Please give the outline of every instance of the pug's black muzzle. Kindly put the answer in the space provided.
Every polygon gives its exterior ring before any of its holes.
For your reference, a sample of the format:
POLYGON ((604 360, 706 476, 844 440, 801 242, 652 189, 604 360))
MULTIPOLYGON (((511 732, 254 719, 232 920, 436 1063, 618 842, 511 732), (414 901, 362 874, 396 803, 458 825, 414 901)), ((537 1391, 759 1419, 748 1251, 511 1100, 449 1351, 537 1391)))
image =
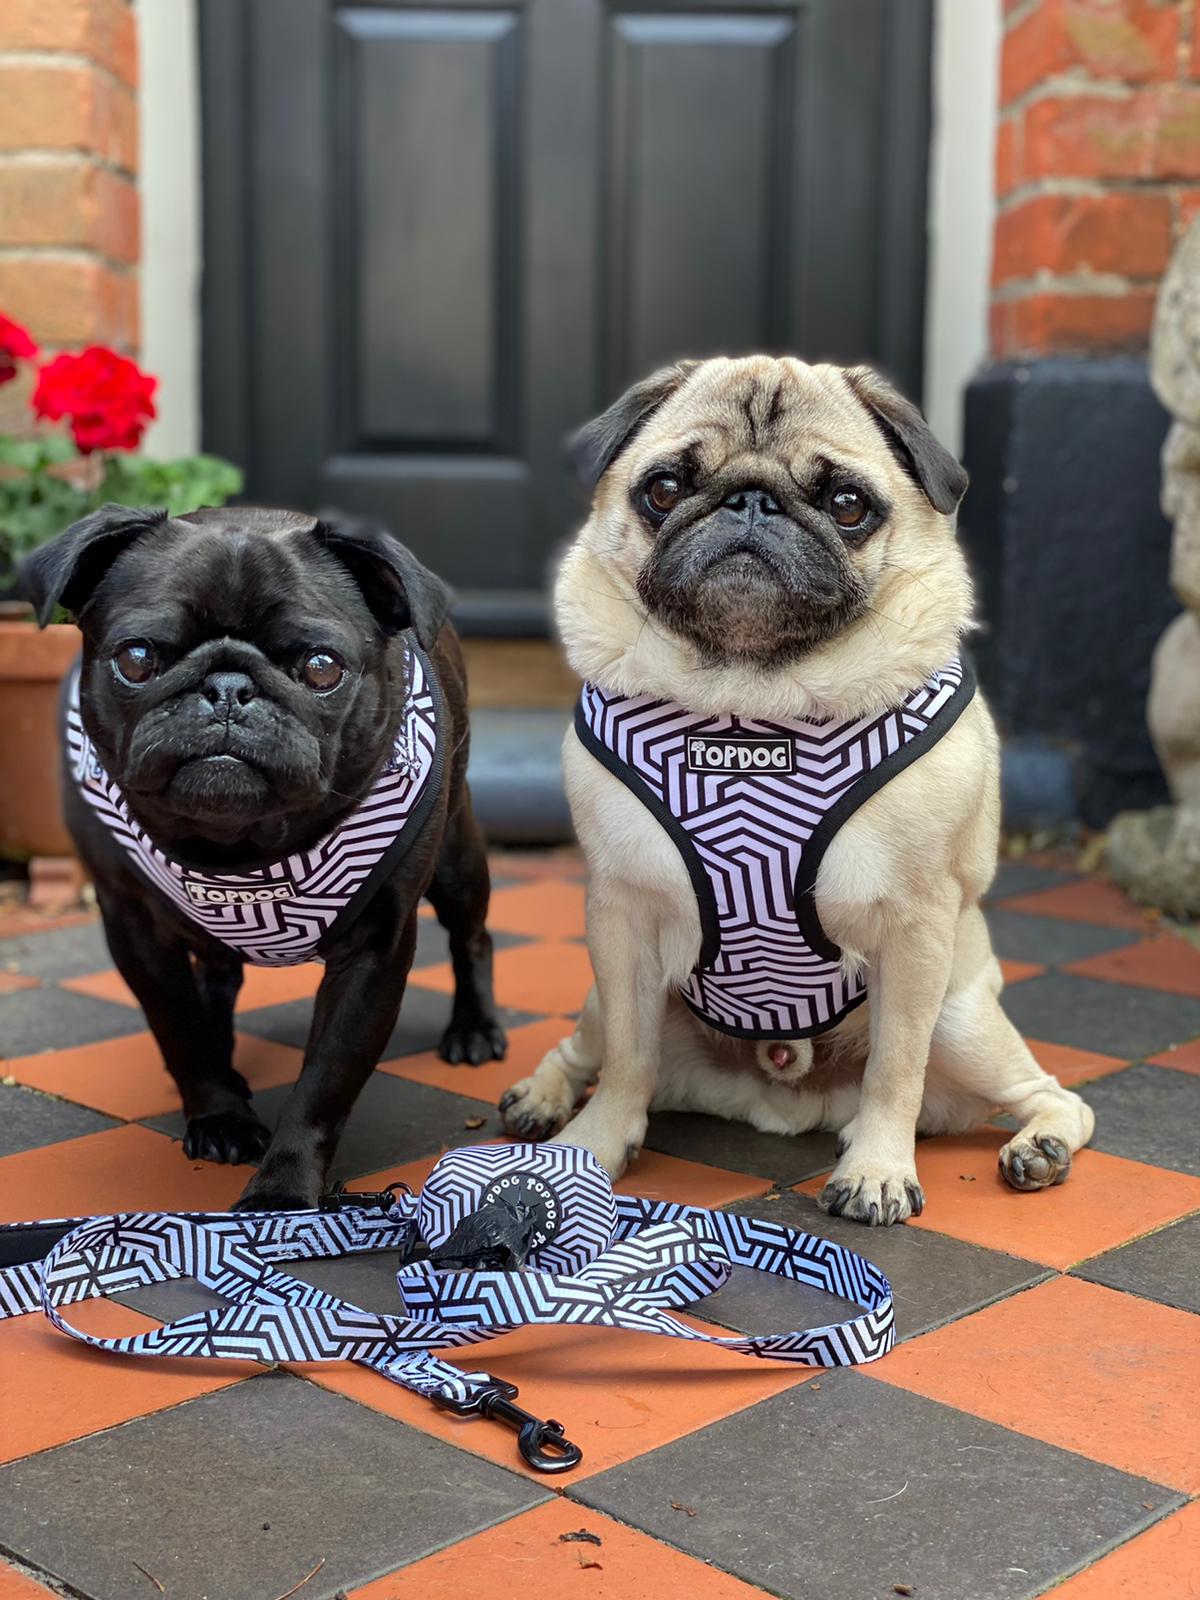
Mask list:
POLYGON ((709 515, 657 542, 639 577, 639 592, 646 606, 677 631, 692 639, 709 660, 744 659, 775 661, 797 656, 846 626, 863 606, 862 584, 843 553, 816 527, 816 514, 804 507, 793 516, 767 488, 752 486, 733 492, 709 515))

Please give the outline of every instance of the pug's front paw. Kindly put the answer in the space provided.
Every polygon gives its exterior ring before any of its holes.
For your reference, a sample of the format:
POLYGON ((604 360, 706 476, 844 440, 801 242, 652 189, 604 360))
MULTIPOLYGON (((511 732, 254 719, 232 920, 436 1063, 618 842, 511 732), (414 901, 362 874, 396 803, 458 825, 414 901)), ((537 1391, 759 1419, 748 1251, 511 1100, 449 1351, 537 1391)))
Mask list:
POLYGON ((924 1194, 914 1172, 885 1172, 855 1171, 853 1160, 839 1164, 818 1197, 818 1205, 829 1215, 846 1217, 869 1226, 890 1226, 921 1214, 925 1205, 924 1194))
POLYGON ((183 1142, 183 1153, 189 1158, 234 1165, 256 1161, 266 1152, 272 1133, 248 1106, 190 1117, 187 1121, 183 1142))
POLYGON ((520 1140, 538 1142, 550 1138, 562 1128, 570 1118, 574 1103, 573 1096, 561 1074, 548 1072, 543 1068, 509 1088, 500 1099, 498 1108, 507 1131, 520 1140))
POLYGON ((445 1032, 439 1046, 439 1056, 450 1065, 467 1064, 478 1066, 489 1060, 503 1060, 507 1052, 507 1040, 504 1030, 493 1018, 453 1019, 445 1032))

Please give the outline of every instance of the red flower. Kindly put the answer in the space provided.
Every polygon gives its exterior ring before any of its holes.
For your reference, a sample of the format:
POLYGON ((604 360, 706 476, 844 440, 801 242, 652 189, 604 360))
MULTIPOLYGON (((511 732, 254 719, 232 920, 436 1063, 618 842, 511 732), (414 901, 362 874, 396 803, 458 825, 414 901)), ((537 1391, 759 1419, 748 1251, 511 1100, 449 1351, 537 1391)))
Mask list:
POLYGON ((38 353, 38 348, 25 328, 0 313, 0 385, 10 381, 17 376, 16 360, 32 360, 38 353))
POLYGON ((41 368, 32 403, 37 415, 54 420, 68 417, 77 448, 84 454, 97 450, 136 450, 147 421, 156 415, 152 399, 158 380, 144 373, 132 362, 103 347, 92 346, 77 356, 62 354, 41 368))

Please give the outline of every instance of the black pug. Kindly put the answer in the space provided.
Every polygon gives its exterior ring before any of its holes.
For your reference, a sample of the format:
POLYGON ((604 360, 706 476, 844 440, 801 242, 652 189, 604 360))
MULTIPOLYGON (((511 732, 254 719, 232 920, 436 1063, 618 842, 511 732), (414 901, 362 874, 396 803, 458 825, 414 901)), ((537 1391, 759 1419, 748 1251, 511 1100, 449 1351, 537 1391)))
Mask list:
POLYGON ((21 578, 44 626, 59 604, 75 616, 83 635, 82 667, 67 688, 66 817, 93 880, 113 961, 141 1004, 184 1103, 184 1154, 224 1163, 263 1159, 237 1204, 245 1210, 309 1207, 318 1199, 344 1123, 395 1024, 415 948, 418 904, 426 894, 449 935, 456 988, 442 1058, 476 1064, 506 1051, 493 1002, 488 860, 465 782, 468 742, 465 671, 444 585, 390 534, 372 525, 262 509, 205 510, 181 517, 111 505, 82 520, 26 560, 21 578), (251 1109, 249 1087, 232 1065, 234 1005, 246 959, 274 964, 315 956, 325 960, 302 1069, 273 1136, 251 1109))

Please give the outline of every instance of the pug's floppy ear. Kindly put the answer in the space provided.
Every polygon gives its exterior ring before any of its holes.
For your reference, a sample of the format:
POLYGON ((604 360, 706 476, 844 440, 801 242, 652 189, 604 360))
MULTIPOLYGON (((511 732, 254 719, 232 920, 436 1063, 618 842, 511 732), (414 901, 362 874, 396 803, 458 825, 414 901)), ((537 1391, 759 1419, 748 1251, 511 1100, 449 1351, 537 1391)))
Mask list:
POLYGON ((602 414, 579 429, 567 442, 568 458, 581 486, 590 492, 594 490, 602 475, 653 413, 669 398, 680 389, 700 363, 695 360, 683 360, 669 367, 663 368, 632 386, 602 414))
POLYGON ((870 367, 847 368, 845 374, 849 387, 872 416, 905 470, 914 478, 936 510, 948 516, 957 509, 968 484, 968 475, 956 458, 938 441, 919 410, 870 367))
POLYGON ((314 536, 350 573, 383 631, 390 636, 411 627, 422 648, 431 650, 450 611, 452 596, 449 587, 422 563, 392 533, 364 519, 337 513, 324 514, 313 529, 314 536))
POLYGON ((85 609, 99 583, 120 552, 145 532, 164 523, 167 511, 153 508, 135 509, 110 502, 69 527, 61 534, 29 555, 21 564, 17 585, 19 593, 34 605, 39 626, 46 627, 58 604, 77 616, 85 609))

